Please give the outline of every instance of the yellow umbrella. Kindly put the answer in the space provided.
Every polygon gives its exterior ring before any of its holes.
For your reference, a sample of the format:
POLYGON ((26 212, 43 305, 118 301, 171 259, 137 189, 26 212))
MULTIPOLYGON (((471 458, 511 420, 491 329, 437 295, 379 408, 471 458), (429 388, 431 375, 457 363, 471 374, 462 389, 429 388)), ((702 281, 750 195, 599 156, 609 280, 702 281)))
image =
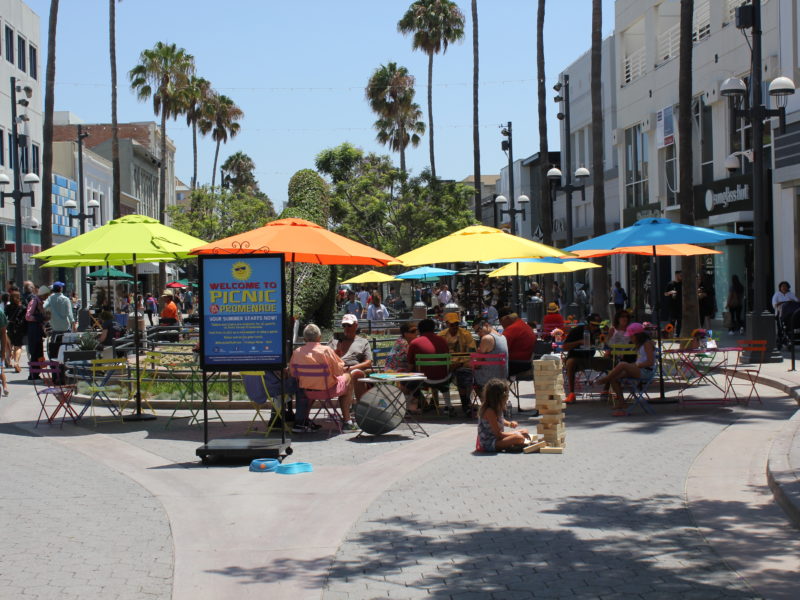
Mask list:
POLYGON ((373 270, 371 270, 366 272, 342 282, 342 283, 347 284, 379 283, 393 281, 397 281, 398 279, 390 275, 373 270))
POLYGON ((586 261, 578 260, 571 260, 560 262, 515 262, 509 263, 489 273, 487 277, 504 277, 531 276, 556 273, 565 273, 594 268, 599 268, 601 265, 586 261))
POLYGON ((570 258, 575 256, 567 252, 486 226, 470 226, 397 257, 397 264, 413 266, 441 263, 476 262, 498 259, 555 257, 553 258, 570 258))

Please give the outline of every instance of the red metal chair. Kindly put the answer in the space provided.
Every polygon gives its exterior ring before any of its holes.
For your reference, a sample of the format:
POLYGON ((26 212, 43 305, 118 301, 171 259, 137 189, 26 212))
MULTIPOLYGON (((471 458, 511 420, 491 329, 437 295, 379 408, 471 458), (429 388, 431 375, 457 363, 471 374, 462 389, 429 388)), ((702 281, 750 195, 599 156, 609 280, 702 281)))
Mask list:
POLYGON ((763 402, 756 386, 767 349, 767 340, 743 340, 737 343, 741 350, 737 357, 734 372, 729 374, 727 384, 727 389, 725 395, 726 399, 731 395, 738 402, 740 398, 736 391, 735 386, 744 386, 748 393, 747 397, 744 400, 744 404, 748 405, 751 398, 755 396, 762 405, 763 402), (741 362, 742 355, 746 353, 753 355, 760 355, 758 361, 753 364, 741 362))
POLYGON ((55 361, 36 361, 29 364, 31 375, 38 375, 39 379, 34 379, 34 388, 41 407, 36 424, 37 428, 43 415, 51 425, 59 412, 63 410, 61 425, 63 426, 64 419, 69 416, 75 423, 79 418, 78 412, 71 406, 71 399, 75 389, 74 385, 63 383, 63 365, 55 361))
POLYGON ((300 377, 318 379, 320 388, 316 389, 301 388, 308 400, 312 402, 312 409, 316 407, 316 413, 312 416, 309 409, 309 420, 315 422, 319 415, 324 413, 327 419, 331 421, 340 434, 342 434, 344 422, 338 397, 330 397, 327 389, 330 373, 327 365, 291 365, 291 373, 298 381, 299 386, 300 377))

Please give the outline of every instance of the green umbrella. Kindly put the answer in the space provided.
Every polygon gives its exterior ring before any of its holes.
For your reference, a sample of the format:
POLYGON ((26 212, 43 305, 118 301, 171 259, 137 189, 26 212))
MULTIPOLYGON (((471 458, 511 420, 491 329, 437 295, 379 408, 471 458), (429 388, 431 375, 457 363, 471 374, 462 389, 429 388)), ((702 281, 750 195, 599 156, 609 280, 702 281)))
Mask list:
POLYGON ((132 279, 134 277, 132 275, 118 269, 111 267, 105 268, 94 271, 88 274, 87 277, 94 278, 128 279, 132 279))

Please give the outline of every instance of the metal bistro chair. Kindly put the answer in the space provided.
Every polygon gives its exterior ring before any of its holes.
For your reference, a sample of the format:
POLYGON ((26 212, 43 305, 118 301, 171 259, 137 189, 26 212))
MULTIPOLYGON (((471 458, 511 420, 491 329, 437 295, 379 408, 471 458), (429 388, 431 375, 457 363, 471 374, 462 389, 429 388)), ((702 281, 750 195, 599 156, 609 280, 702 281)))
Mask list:
POLYGON ((53 423, 59 411, 63 411, 61 422, 62 427, 65 418, 69 416, 75 423, 78 419, 78 414, 72 406, 70 402, 75 389, 74 385, 60 383, 62 379, 62 365, 55 361, 42 361, 38 362, 31 362, 29 366, 31 374, 40 376, 34 380, 34 388, 41 407, 35 428, 40 422, 43 415, 49 424, 53 423))
POLYGON ((77 369, 82 375, 88 386, 89 399, 80 412, 78 417, 83 417, 87 410, 91 413, 95 428, 99 421, 95 410, 96 405, 105 408, 110 412, 111 417, 104 420, 122 422, 122 414, 120 403, 128 371, 128 365, 126 359, 96 359, 77 369))
POLYGON ((754 396, 758 399, 759 403, 764 404, 756 386, 767 349, 767 340, 744 340, 737 343, 742 350, 737 356, 737 360, 734 368, 734 372, 728 375, 727 388, 725 395, 727 399, 729 392, 738 403, 740 398, 736 391, 735 386, 744 386, 748 394, 746 398, 742 395, 743 400, 746 407, 749 403, 750 399, 754 396), (759 355, 758 363, 746 365, 740 361, 744 353, 749 353, 753 355, 759 355))
MULTIPOLYGON (((330 372, 327 365, 291 365, 292 376, 298 380, 298 388, 302 390, 306 397, 312 404, 309 410, 309 421, 314 422, 323 412, 327 419, 333 423, 335 429, 342 434, 344 422, 338 397, 331 397, 325 387, 330 376, 330 372), (319 380, 320 389, 300 388, 299 383, 301 377, 311 378, 319 380), (311 412, 316 407, 316 412, 312 417, 311 412)), ((329 436, 333 430, 333 429, 329 429, 329 436)))
POLYGON ((437 414, 440 414, 438 396, 438 392, 442 393, 448 413, 453 414, 454 410, 452 406, 450 391, 450 383, 453 375, 449 371, 451 364, 451 355, 447 353, 441 353, 439 354, 418 354, 414 357, 416 369, 423 372, 425 368, 438 367, 445 367, 448 371, 447 377, 440 379, 431 379, 427 378, 419 384, 431 390, 432 400, 434 408, 437 414))
POLYGON ((643 378, 635 379, 622 379, 622 385, 628 385, 629 389, 628 401, 629 405, 626 411, 628 415, 631 415, 634 409, 638 406, 647 414, 655 414, 655 410, 649 402, 649 397, 647 390, 650 385, 655 378, 658 369, 659 351, 656 347, 654 354, 654 367, 649 375, 643 378))
POLYGON ((258 431, 257 418, 265 427, 265 437, 268 437, 273 429, 288 431, 285 423, 280 419, 281 414, 280 405, 282 399, 274 399, 268 388, 265 378, 266 372, 240 372, 245 391, 255 411, 245 434, 258 431), (261 409, 271 409, 271 417, 267 420, 262 413, 261 409))

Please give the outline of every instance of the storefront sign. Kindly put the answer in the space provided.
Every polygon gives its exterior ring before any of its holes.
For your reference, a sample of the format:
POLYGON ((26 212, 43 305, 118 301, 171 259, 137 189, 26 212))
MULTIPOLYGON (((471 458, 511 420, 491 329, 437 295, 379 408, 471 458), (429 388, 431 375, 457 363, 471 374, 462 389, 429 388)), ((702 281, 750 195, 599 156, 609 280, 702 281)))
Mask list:
POLYGON ((656 113, 656 142, 659 149, 674 144, 674 130, 673 107, 669 106, 661 110, 656 113))
POLYGON ((662 211, 660 203, 655 203, 647 205, 631 207, 623 209, 623 226, 626 227, 633 225, 638 220, 649 218, 658 218, 662 217, 662 211))
POLYGON ((695 218, 706 218, 712 215, 742 211, 748 211, 753 209, 752 189, 752 175, 739 175, 724 180, 716 181, 708 185, 694 186, 695 218))
POLYGON ((200 256, 201 322, 201 363, 204 370, 218 371, 280 369, 286 365, 284 331, 285 333, 284 255, 240 256, 200 256))

